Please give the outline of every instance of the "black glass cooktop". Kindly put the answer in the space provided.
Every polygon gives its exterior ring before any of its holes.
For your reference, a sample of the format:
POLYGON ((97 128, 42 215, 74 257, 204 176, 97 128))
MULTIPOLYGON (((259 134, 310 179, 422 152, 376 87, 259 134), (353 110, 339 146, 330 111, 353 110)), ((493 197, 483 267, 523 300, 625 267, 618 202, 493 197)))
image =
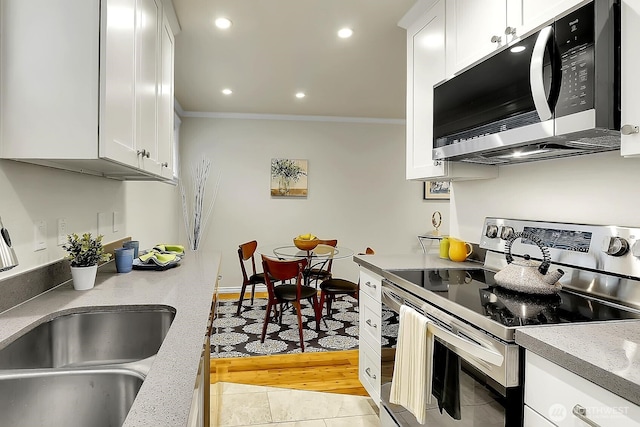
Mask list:
POLYGON ((390 270, 389 272, 419 287, 435 293, 439 296, 509 327, 516 326, 629 319, 640 319, 640 312, 571 291, 563 290, 554 295, 531 295, 510 291, 497 286, 493 280, 494 272, 481 269, 460 270, 456 269, 421 270, 390 270))

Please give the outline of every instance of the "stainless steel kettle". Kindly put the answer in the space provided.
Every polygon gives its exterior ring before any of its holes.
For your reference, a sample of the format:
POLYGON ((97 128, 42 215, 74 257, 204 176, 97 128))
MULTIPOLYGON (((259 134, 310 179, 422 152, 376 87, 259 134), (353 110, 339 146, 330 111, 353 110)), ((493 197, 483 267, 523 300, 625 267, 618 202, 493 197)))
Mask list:
POLYGON ((16 255, 12 246, 11 241, 8 230, 4 228, 0 217, 0 272, 8 270, 18 265, 18 261, 16 255))

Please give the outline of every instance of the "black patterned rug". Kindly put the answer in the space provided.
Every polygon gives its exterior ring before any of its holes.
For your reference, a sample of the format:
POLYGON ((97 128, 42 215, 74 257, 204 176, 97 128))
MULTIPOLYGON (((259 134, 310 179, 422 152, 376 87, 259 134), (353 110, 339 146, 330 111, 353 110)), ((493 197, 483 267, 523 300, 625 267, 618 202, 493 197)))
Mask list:
MULTIPOLYGON (((236 315, 237 301, 219 301, 216 311, 216 317, 213 322, 211 341, 211 358, 243 357, 274 354, 301 353, 296 313, 292 307, 285 309, 281 325, 272 320, 269 322, 264 344, 260 342, 267 301, 266 299, 255 299, 253 305, 245 299, 240 316, 236 315)), ((346 295, 333 302, 331 318, 324 317, 325 321, 321 320, 320 331, 316 333, 313 309, 307 301, 302 302, 303 337, 305 344, 305 352, 318 352, 348 350, 358 348, 358 307, 357 300, 346 295)), ((382 340, 386 343, 393 341, 397 335, 398 317, 394 312, 384 310, 382 322, 382 340)))

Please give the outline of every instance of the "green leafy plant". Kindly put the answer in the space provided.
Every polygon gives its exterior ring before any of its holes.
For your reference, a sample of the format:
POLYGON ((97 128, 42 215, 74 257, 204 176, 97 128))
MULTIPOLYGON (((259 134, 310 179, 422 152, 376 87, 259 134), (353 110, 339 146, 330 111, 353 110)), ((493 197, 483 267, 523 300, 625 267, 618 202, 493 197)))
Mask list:
POLYGON ((70 254, 65 258, 70 261, 72 267, 87 267, 96 265, 102 261, 107 261, 111 258, 111 254, 105 253, 102 243, 102 235, 93 238, 91 233, 84 233, 81 237, 74 233, 67 236, 67 243, 61 247, 70 254))

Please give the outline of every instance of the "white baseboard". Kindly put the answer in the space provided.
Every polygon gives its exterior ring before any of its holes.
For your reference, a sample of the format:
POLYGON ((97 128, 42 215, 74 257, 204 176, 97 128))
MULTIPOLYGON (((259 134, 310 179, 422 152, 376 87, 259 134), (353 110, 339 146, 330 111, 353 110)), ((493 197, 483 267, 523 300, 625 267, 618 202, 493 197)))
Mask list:
MULTIPOLYGON (((242 288, 243 287, 240 286, 236 287, 219 287, 218 289, 218 293, 221 294, 234 294, 232 293, 239 294, 242 288)), ((267 292, 267 289, 265 285, 256 285, 255 292, 267 292)), ((248 287, 245 289, 245 293, 250 293, 252 288, 248 287)))

